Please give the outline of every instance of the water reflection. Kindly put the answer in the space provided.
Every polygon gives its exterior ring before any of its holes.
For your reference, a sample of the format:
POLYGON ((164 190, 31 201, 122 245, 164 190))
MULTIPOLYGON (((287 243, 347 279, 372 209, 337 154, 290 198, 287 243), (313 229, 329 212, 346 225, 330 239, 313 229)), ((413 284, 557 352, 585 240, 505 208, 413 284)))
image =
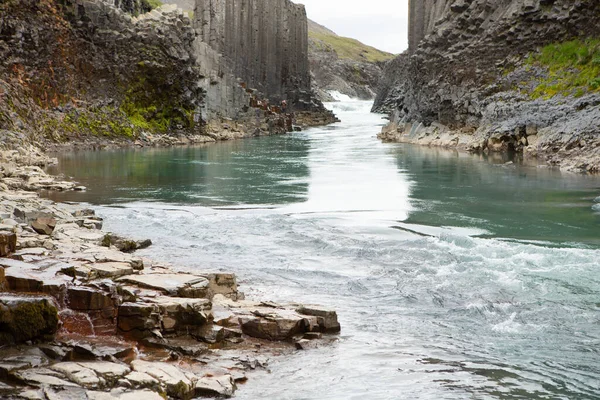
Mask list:
POLYGON ((200 147, 180 147, 165 149, 134 149, 94 152, 82 152, 59 155, 59 166, 48 172, 72 176, 89 190, 84 193, 47 193, 48 198, 58 201, 75 201, 96 204, 108 204, 128 202, 139 200, 169 203, 199 204, 209 206, 247 204, 283 204, 305 200, 307 196, 309 171, 306 161, 311 142, 300 135, 275 138, 271 137, 226 142, 200 147))
POLYGON ((498 155, 489 157, 409 145, 399 145, 389 149, 396 159, 398 168, 406 172, 414 182, 411 197, 416 204, 405 223, 420 225, 476 228, 481 236, 485 236, 531 240, 570 242, 574 241, 600 245, 600 216, 592 210, 593 200, 600 190, 600 182, 597 177, 574 174, 565 175, 559 171, 543 167, 523 166, 519 162, 507 164, 508 159, 498 155))

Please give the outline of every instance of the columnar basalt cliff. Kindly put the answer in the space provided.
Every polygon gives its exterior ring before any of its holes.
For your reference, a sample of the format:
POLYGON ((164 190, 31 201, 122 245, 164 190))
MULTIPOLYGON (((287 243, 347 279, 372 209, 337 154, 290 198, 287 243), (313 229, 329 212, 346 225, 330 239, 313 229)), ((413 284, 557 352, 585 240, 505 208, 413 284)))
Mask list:
POLYGON ((195 16, 200 39, 222 55, 235 76, 239 77, 248 88, 254 88, 276 103, 286 100, 299 109, 309 110, 315 106, 312 102, 308 61, 308 32, 306 12, 304 6, 295 4, 288 0, 197 0, 195 16))
POLYGON ((456 147, 473 151, 517 151, 569 169, 600 171, 600 110, 600 49, 598 45, 600 34, 600 2, 580 0, 438 0, 414 1, 410 3, 409 51, 388 64, 379 88, 374 110, 391 114, 391 122, 381 135, 384 140, 456 147))

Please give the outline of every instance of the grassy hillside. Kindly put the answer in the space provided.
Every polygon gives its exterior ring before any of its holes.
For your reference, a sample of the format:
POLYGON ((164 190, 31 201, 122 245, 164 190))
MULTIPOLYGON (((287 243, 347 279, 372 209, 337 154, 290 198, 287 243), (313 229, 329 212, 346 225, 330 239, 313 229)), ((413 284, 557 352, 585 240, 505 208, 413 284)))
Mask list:
POLYGON ((340 59, 349 59, 364 62, 384 62, 396 57, 393 54, 385 52, 364 44, 357 40, 340 36, 316 23, 309 21, 309 38, 315 51, 327 51, 325 52, 335 51, 340 59))

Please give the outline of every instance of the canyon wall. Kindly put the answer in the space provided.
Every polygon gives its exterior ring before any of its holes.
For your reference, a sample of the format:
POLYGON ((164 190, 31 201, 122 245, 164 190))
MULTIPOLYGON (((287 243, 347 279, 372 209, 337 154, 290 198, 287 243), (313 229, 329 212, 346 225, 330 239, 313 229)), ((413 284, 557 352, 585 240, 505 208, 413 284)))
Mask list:
POLYGON ((381 136, 384 140, 401 141, 462 148, 473 151, 514 151, 537 157, 562 167, 590 171, 600 171, 600 127, 597 122, 600 117, 600 51, 597 40, 600 36, 600 2, 587 0, 411 0, 410 5, 410 50, 388 64, 379 86, 374 111, 389 113, 392 121, 381 136))
POLYGON ((200 40, 222 55, 231 71, 247 88, 256 89, 276 104, 285 99, 299 109, 311 109, 310 73, 308 63, 308 32, 306 12, 304 6, 295 4, 287 0, 197 0, 195 13, 196 27, 200 40))
POLYGON ((409 0, 409 51, 413 52, 416 50, 420 42, 430 33, 434 30, 436 22, 443 16, 447 9, 453 1, 451 0, 409 0))

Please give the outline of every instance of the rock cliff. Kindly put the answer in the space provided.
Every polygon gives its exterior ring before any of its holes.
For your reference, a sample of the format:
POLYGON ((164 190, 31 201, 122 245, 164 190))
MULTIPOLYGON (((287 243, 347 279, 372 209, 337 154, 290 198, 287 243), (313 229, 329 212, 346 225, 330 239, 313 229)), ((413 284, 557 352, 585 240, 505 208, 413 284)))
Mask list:
MULTIPOLYGON (((90 141, 99 146, 112 142, 157 143, 147 138, 156 135, 184 135, 201 142, 262 134, 281 133, 292 128, 292 116, 260 100, 289 100, 293 109, 303 112, 298 119, 310 123, 326 123, 334 121, 310 91, 306 52, 297 51, 306 44, 306 17, 301 8, 286 0, 282 0, 277 19, 265 14, 273 29, 293 28, 294 32, 275 46, 269 41, 235 56, 204 41, 203 27, 175 5, 156 6, 161 3, 154 0, 8 0, 0 3, 0 128, 4 146, 9 142, 64 143, 90 141), (239 67, 254 60, 257 50, 261 64, 282 66, 278 76, 272 69, 262 70, 264 80, 250 82, 239 67), (318 117, 311 119, 306 117, 305 112, 318 117)), ((235 8, 245 3, 241 0, 234 0, 235 8)), ((221 10, 225 19, 231 14, 221 10)))
POLYGON ((357 40, 340 36, 323 26, 309 19, 308 25, 309 33, 309 61, 312 77, 313 89, 322 101, 334 101, 328 91, 336 91, 351 97, 367 100, 373 99, 376 95, 375 91, 382 76, 385 63, 395 57, 393 55, 363 44, 357 40))
POLYGON ((569 169, 600 171, 600 110, 600 49, 597 39, 600 35, 600 2, 584 0, 428 0, 410 2, 409 51, 388 64, 379 88, 374 110, 389 113, 392 121, 380 136, 385 140, 400 141, 456 147, 474 151, 517 151, 569 169))

